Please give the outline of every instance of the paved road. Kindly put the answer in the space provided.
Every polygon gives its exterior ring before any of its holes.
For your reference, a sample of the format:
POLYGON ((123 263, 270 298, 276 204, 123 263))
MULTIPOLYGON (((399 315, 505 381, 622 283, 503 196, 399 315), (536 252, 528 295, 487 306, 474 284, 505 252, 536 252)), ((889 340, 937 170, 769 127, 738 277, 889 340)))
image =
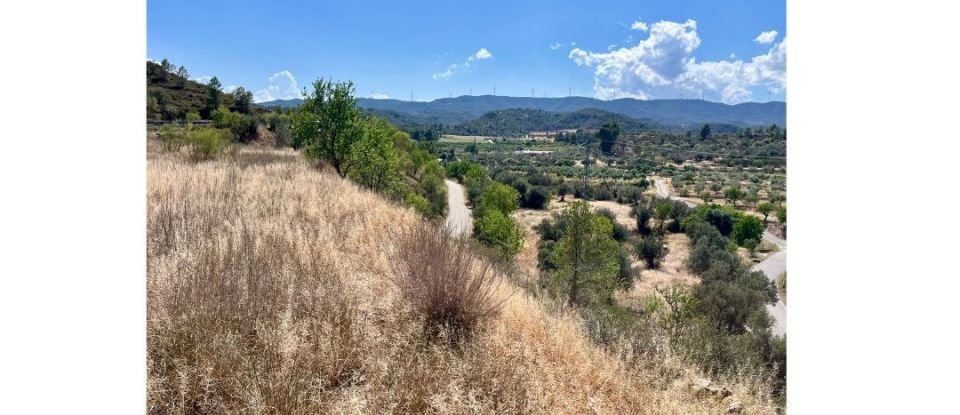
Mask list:
POLYGON ((448 215, 446 221, 446 227, 455 235, 469 235, 472 231, 472 225, 471 212, 466 203, 465 190, 463 186, 456 182, 448 179, 445 182, 447 187, 448 209, 448 215))
MULTIPOLYGON (((769 256, 763 261, 752 267, 753 271, 762 271, 770 280, 775 282, 777 277, 786 271, 786 255, 787 241, 765 231, 763 235, 764 239, 778 246, 779 251, 769 256)), ((767 305, 767 310, 774 320, 772 328, 773 333, 781 336, 786 334, 786 305, 779 299, 775 305, 767 305)), ((696 203, 671 196, 667 190, 666 185, 662 179, 656 179, 654 183, 656 191, 661 197, 679 200, 681 200, 689 206, 694 207, 696 203)))

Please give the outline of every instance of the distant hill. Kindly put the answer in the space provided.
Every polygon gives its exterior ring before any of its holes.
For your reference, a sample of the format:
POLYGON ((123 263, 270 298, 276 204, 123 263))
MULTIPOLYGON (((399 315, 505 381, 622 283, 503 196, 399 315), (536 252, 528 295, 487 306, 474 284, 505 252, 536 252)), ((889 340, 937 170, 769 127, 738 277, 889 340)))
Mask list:
MULTIPOLYGON (((448 125, 455 124, 479 117, 489 112, 510 109, 534 109, 553 112, 572 112, 587 109, 596 109, 628 116, 637 119, 647 119, 658 123, 683 127, 691 127, 706 123, 728 124, 736 126, 768 126, 772 124, 786 125, 786 104, 782 102, 727 104, 698 100, 642 100, 627 98, 607 101, 584 97, 542 98, 514 97, 483 95, 439 99, 427 102, 404 101, 391 99, 359 99, 359 105, 365 108, 406 114, 419 118, 429 118, 448 125)), ((300 105, 301 100, 274 101, 258 104, 267 107, 278 105, 288 107, 300 105)))
POLYGON ((604 123, 617 122, 625 132, 635 132, 649 130, 656 124, 648 120, 638 120, 624 115, 596 109, 585 109, 572 112, 557 112, 534 109, 507 109, 489 112, 475 119, 442 129, 447 134, 505 136, 527 134, 532 131, 545 131, 569 129, 599 129, 604 123))

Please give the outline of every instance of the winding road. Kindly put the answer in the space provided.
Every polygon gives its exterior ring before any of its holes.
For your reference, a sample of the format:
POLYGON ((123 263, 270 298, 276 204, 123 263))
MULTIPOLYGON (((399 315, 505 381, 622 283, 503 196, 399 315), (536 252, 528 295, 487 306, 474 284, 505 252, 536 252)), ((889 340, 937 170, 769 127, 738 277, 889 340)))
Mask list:
POLYGON ((448 209, 448 213, 446 221, 446 227, 454 236, 470 235, 472 231, 471 211, 466 204, 465 188, 460 184, 453 180, 445 179, 447 189, 448 209))
MULTIPOLYGON (((764 239, 774 244, 778 247, 779 251, 770 255, 763 261, 753 266, 751 270, 758 271, 762 271, 770 280, 775 282, 777 277, 786 271, 786 255, 787 241, 765 231, 763 235, 764 239)), ((783 336, 786 334, 786 305, 779 297, 777 303, 772 305, 768 304, 766 309, 774 321, 771 327, 773 334, 783 336)), ((660 197, 682 201, 691 207, 695 207, 697 204, 688 200, 677 198, 669 194, 666 185, 662 179, 656 179, 654 183, 656 191, 660 197)))

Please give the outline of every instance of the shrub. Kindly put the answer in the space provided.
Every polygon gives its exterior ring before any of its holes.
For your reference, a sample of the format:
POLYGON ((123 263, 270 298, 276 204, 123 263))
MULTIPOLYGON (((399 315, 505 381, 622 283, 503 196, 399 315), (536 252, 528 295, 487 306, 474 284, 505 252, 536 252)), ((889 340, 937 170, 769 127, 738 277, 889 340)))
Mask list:
POLYGON ((219 129, 207 128, 201 128, 188 131, 186 135, 186 141, 190 148, 190 156, 193 161, 201 161, 213 159, 225 149, 229 143, 228 132, 219 129))
POLYGON ((613 227, 611 236, 617 241, 621 242, 626 241, 629 237, 629 230, 617 221, 614 212, 607 208, 600 208, 595 210, 595 214, 608 218, 613 227))
POLYGON ((523 241, 523 232, 515 222, 508 216, 499 210, 493 209, 486 209, 475 225, 475 231, 479 240, 487 245, 499 248, 500 252, 503 256, 508 258, 517 254, 522 247, 523 241))
POLYGON ((650 235, 652 232, 649 222, 652 217, 652 213, 648 207, 637 203, 632 209, 632 214, 636 219, 638 231, 642 236, 650 235))
POLYGON ((512 187, 501 183, 492 183, 484 189, 480 197, 480 205, 478 214, 482 215, 488 210, 496 210, 506 215, 508 215, 514 211, 519 207, 520 194, 512 187))
POLYGON ((622 289, 629 289, 633 286, 634 276, 634 272, 629 254, 621 249, 619 253, 618 264, 619 264, 618 281, 618 287, 622 289))
POLYGON ((664 242, 663 238, 658 235, 651 235, 643 239, 635 245, 635 250, 638 257, 645 261, 649 269, 654 269, 659 268, 660 264, 667 254, 668 250, 664 242))
POLYGON ((162 147, 165 151, 174 152, 179 151, 182 146, 186 143, 186 130, 170 125, 166 125, 159 128, 158 137, 162 145, 162 147))
POLYGON ((711 208, 706 213, 704 219, 718 230, 723 236, 729 236, 733 229, 734 223, 736 220, 734 216, 728 212, 721 209, 711 208))
POLYGON ((453 239, 444 229, 428 224, 418 224, 408 231, 401 233, 397 239, 397 245, 391 256, 394 274, 391 278, 407 301, 423 320, 426 333, 435 336, 444 332, 452 335, 447 339, 456 340, 468 335, 484 321, 497 315, 505 299, 497 300, 498 280, 490 268, 490 264, 474 257, 466 240, 453 239))
POLYGON ((548 208, 551 197, 548 188, 541 186, 536 186, 527 193, 523 200, 524 207, 532 209, 544 210, 548 208))
POLYGON ((428 217, 432 216, 432 209, 429 201, 425 198, 419 194, 415 192, 411 192, 406 195, 405 199, 406 203, 413 207, 416 211, 428 217))
POLYGON ((753 240, 756 244, 762 237, 764 227, 760 220, 753 216, 745 215, 734 224, 731 236, 734 242, 741 246, 746 247, 746 240, 753 240))
POLYGON ((217 128, 226 129, 230 131, 235 141, 245 142, 254 138, 256 134, 257 121, 255 117, 231 111, 225 107, 220 107, 212 113, 213 126, 217 128))

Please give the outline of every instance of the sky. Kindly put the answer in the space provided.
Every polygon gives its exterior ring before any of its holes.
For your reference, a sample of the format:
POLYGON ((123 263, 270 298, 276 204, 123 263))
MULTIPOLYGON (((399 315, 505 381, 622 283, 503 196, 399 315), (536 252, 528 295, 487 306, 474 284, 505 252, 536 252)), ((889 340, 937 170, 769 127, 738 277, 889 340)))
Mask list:
POLYGON ((301 97, 302 91, 318 78, 354 81, 357 96, 421 101, 471 94, 560 97, 571 95, 610 99, 625 98, 654 99, 699 98, 726 103, 786 101, 786 52, 785 1, 732 0, 696 1, 673 0, 564 2, 560 1, 408 2, 368 1, 335 2, 253 1, 212 1, 150 0, 147 6, 147 59, 168 61, 188 68, 191 78, 204 82, 216 75, 226 90, 241 86, 254 92, 256 102, 301 97))

